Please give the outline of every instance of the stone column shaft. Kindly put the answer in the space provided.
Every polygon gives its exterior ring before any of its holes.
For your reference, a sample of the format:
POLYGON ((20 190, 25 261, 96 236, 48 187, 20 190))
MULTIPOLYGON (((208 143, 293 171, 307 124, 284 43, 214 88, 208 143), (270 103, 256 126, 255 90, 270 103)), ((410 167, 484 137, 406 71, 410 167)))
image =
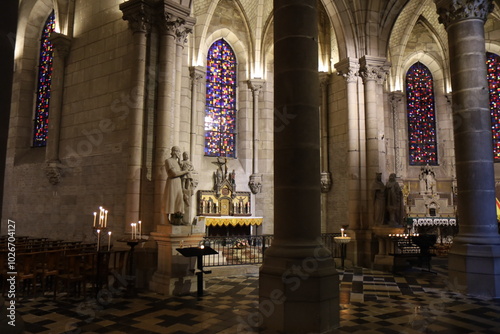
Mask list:
POLYGON ((249 186, 253 194, 261 193, 262 183, 262 175, 259 174, 259 156, 258 152, 259 148, 259 96, 264 84, 264 80, 258 79, 253 79, 248 81, 248 85, 252 92, 253 101, 252 128, 253 135, 252 146, 252 174, 249 181, 249 186))
POLYGON ((197 133, 197 125, 198 127, 197 120, 198 120, 196 106, 197 108, 197 100, 199 91, 198 91, 200 80, 205 77, 205 67, 190 67, 191 85, 191 105, 190 128, 190 152, 192 159, 195 152, 196 141, 197 133))
POLYGON ((164 163, 166 158, 168 158, 170 149, 174 144, 173 140, 174 102, 175 72, 175 29, 176 19, 171 20, 168 16, 162 26, 162 31, 160 39, 160 53, 158 87, 158 107, 155 131, 156 129, 155 156, 154 160, 155 162, 155 194, 154 198, 155 216, 155 224, 167 224, 166 217, 163 213, 163 194, 167 176, 164 163))
MULTIPOLYGON (((125 226, 129 226, 129 224, 141 220, 140 208, 141 198, 141 183, 143 171, 144 116, 145 102, 146 70, 147 44, 148 36, 151 28, 151 10, 147 2, 143 0, 129 1, 122 4, 120 8, 124 14, 123 19, 129 21, 129 27, 132 31, 133 41, 134 45, 132 58, 134 66, 132 70, 131 79, 132 87, 129 93, 131 96, 130 100, 134 102, 130 109, 129 118, 129 157, 127 171, 127 188, 125 222, 125 226)), ((147 222, 144 226, 150 226, 147 222)))
POLYGON ((259 291, 262 322, 253 325, 284 333, 329 333, 339 324, 338 277, 331 256, 321 243, 320 191, 319 94, 318 65, 318 30, 316 0, 291 1, 287 0, 274 0, 274 4, 275 112, 284 117, 275 117, 274 150, 274 203, 275 215, 273 244, 266 251, 259 279, 259 291), (297 49, 301 50, 301 57, 290 57, 297 49), (282 123, 285 116, 288 122, 282 123))
POLYGON ((45 171, 49 180, 52 184, 56 184, 60 181, 61 175, 61 168, 59 156, 61 124, 64 90, 64 79, 65 75, 66 59, 69 53, 71 45, 71 38, 65 35, 54 32, 51 35, 50 40, 54 47, 53 67, 52 74, 51 91, 50 106, 47 143, 46 150, 46 164, 45 171))
POLYGON ((444 24, 448 34, 453 105, 453 115, 458 195, 458 212, 459 234, 455 237, 449 253, 449 275, 455 289, 474 295, 500 298, 500 237, 497 230, 491 122, 484 33, 484 24, 488 15, 493 10, 493 2, 489 0, 435 0, 440 20, 444 24))

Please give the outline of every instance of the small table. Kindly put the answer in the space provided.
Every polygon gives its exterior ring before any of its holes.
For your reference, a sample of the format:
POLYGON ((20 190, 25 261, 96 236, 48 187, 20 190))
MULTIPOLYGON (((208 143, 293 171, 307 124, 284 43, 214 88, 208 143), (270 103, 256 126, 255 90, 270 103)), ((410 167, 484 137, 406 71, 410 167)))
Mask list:
POLYGON ((138 244, 148 241, 145 239, 119 239, 116 241, 121 242, 125 242, 130 247, 129 256, 129 276, 127 288, 127 295, 132 297, 136 295, 135 284, 135 270, 134 253, 134 249, 138 244))
POLYGON ((206 246, 200 246, 198 247, 176 248, 177 251, 186 257, 197 257, 197 266, 198 272, 196 272, 197 278, 197 296, 203 296, 203 274, 210 274, 212 271, 203 271, 203 255, 210 255, 217 254, 219 253, 210 247, 206 246))

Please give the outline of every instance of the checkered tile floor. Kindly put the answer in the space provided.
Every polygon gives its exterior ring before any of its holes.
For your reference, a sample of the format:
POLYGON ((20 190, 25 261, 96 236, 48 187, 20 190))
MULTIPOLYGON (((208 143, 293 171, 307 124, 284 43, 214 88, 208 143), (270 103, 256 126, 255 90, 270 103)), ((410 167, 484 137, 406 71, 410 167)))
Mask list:
MULTIPOLYGON (((103 296, 99 302, 95 299, 74 299, 61 297, 54 301, 49 296, 19 301, 18 310, 25 323, 26 333, 125 333, 129 334, 142 333, 182 334, 187 333, 205 334, 216 333, 258 333, 257 329, 248 326, 247 321, 257 309, 258 299, 258 277, 253 275, 218 278, 211 278, 207 275, 205 296, 199 298, 194 295, 179 297, 163 297, 150 292, 139 293, 135 298, 128 298, 119 292, 103 296)), ((341 319, 339 333, 436 333, 440 334, 471 333, 500 333, 500 302, 467 297, 450 291, 446 275, 445 261, 436 258, 444 264, 433 265, 438 274, 412 269, 397 275, 361 268, 353 268, 340 271, 341 283, 340 287, 341 319)))

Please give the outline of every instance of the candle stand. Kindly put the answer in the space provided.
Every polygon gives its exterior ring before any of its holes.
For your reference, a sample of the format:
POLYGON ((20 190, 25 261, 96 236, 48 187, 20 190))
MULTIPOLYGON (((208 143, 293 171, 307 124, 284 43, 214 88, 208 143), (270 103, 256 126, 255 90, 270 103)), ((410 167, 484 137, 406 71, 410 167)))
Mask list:
POLYGON ((126 293, 128 297, 132 297, 136 296, 135 281, 136 277, 135 276, 135 266, 134 251, 135 247, 139 244, 148 241, 145 239, 119 239, 116 241, 126 243, 130 247, 129 254, 129 261, 128 266, 129 266, 128 270, 129 274, 127 288, 127 293, 126 293))
POLYGON ((348 243, 352 240, 351 239, 350 237, 340 236, 338 237, 334 237, 334 241, 338 244, 340 245, 341 253, 341 265, 342 269, 345 269, 344 263, 345 263, 346 252, 346 248, 347 244, 348 243))

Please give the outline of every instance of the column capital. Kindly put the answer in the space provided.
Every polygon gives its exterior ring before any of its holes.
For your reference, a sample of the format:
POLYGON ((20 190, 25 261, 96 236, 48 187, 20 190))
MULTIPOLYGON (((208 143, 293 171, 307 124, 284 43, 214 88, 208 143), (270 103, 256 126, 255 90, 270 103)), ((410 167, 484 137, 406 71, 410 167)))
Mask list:
POLYGON ((493 0, 434 0, 437 8, 437 13, 439 16, 439 22, 443 24, 446 29, 452 24, 458 21, 466 19, 479 19, 486 21, 488 14, 492 12, 494 6, 493 4, 493 0))
POLYGON ((186 40, 186 35, 190 33, 196 21, 196 19, 190 16, 191 7, 176 3, 170 0, 163 0, 160 1, 157 9, 159 16, 158 20, 161 31, 166 34, 174 36, 178 43, 184 43, 186 40))
POLYGON ((68 36, 60 33, 54 32, 52 32, 49 38, 49 40, 52 44, 59 55, 64 59, 66 58, 69 53, 71 47, 72 39, 68 36))
POLYGON ((385 57, 365 56, 360 59, 360 75, 364 82, 371 81, 377 81, 377 83, 381 84, 383 83, 388 72, 390 68, 390 64, 385 57))
POLYGON ((255 78, 257 79, 251 79, 247 81, 248 86, 251 91, 258 94, 265 84, 265 80, 255 78))
POLYGON ((148 0, 130 0, 129 1, 122 3, 119 7, 123 14, 123 20, 129 21, 129 28, 134 32, 141 32, 146 33, 150 31, 153 19, 153 13, 152 8, 148 0))
POLYGON ((201 66, 190 66, 189 69, 191 79, 196 82, 197 81, 204 78, 206 74, 205 68, 201 66))
POLYGON ((357 79, 359 75, 359 63, 358 59, 349 58, 345 58, 339 62, 334 65, 335 69, 337 70, 337 74, 342 76, 348 82, 355 82, 357 79))

